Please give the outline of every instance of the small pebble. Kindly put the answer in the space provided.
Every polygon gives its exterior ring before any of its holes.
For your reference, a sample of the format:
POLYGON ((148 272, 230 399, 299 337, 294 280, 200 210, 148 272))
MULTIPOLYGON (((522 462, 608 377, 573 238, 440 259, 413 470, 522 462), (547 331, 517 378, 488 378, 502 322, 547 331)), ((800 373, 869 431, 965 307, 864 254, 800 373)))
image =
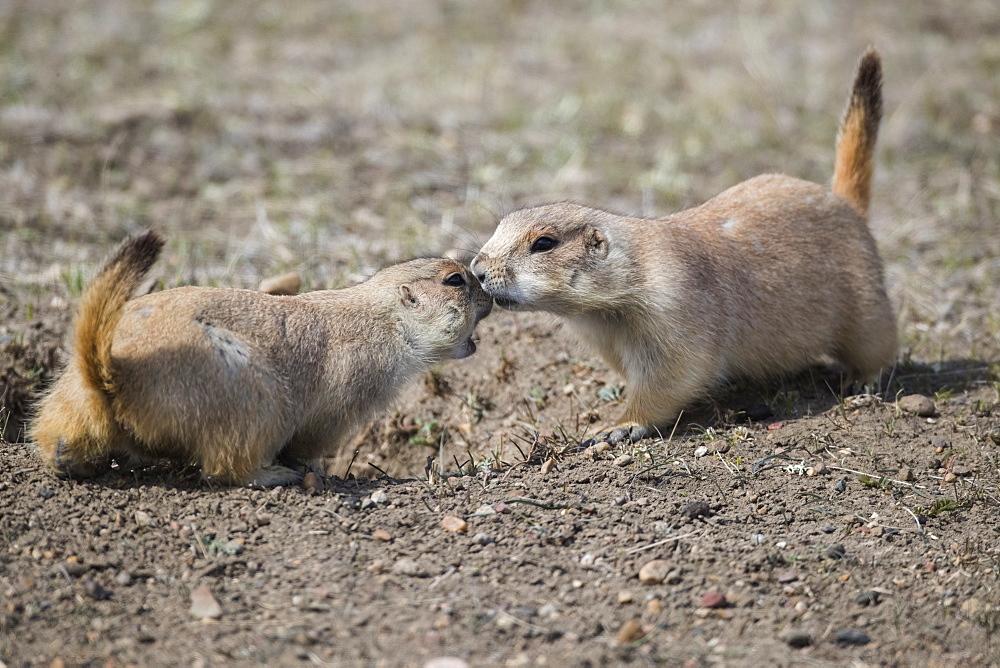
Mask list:
POLYGON ((846 547, 842 544, 835 544, 826 549, 826 556, 831 559, 841 559, 845 558, 846 554, 846 547))
POLYGON ((716 589, 711 589, 703 594, 700 601, 701 607, 712 609, 725 608, 728 604, 725 594, 716 589))
POLYGON ((399 575, 403 575, 413 577, 425 577, 429 574, 415 560, 408 558, 400 558, 392 565, 392 572, 399 575))
POLYGON ((814 642, 811 634, 801 630, 796 630, 792 629, 782 634, 782 638, 786 644, 794 648, 801 648, 811 646, 814 642))
POLYGON ((120 571, 114 578, 115 583, 121 586, 128 586, 131 584, 132 578, 131 574, 127 571, 120 571))
POLYGON ((641 620, 637 619, 630 619, 622 625, 616 635, 617 642, 621 644, 628 644, 640 640, 645 634, 642 628, 641 620))
POLYGON ((902 397, 897 401, 897 406, 903 411, 914 414, 920 417, 930 417, 934 415, 936 411, 933 401, 928 397, 922 395, 915 394, 902 397))
POLYGON ((361 500, 360 509, 365 510, 375 507, 376 503, 370 497, 366 497, 361 500))
POLYGON ((608 442, 604 441, 600 441, 592 446, 594 453, 602 453, 611 450, 612 446, 608 442))
POLYGON ((39 486, 37 489, 37 493, 41 498, 46 500, 52 498, 55 494, 51 489, 45 486, 39 486))
POLYGON ((222 616, 223 612, 221 607, 208 586, 204 585, 200 585, 191 591, 191 605, 189 612, 192 616, 204 619, 216 619, 222 616))
POLYGON ((437 657, 428 660, 423 664, 423 668, 468 668, 469 664, 461 658, 453 657, 437 657))
POLYGON ((681 511, 682 515, 691 519, 705 517, 711 514, 711 509, 708 503, 704 501, 697 501, 687 504, 681 511))
POLYGON ((473 541, 480 545, 486 545, 490 543, 494 542, 494 538, 488 534, 481 532, 473 535, 473 541))
POLYGON ((145 527, 149 527, 154 525, 154 520, 152 516, 148 513, 141 510, 137 510, 134 514, 134 518, 138 526, 145 527))
POLYGON ((765 534, 756 533, 751 535, 751 543, 755 545, 761 545, 765 542, 766 538, 765 534))
POLYGON ((824 533, 831 534, 835 532, 837 528, 828 525, 823 527, 821 529, 824 533))
POLYGON ((613 462, 614 466, 624 467, 632 464, 634 460, 632 456, 628 454, 622 454, 616 458, 613 462))
POLYGON ((469 529, 467 523, 461 518, 449 515, 443 518, 441 524, 444 529, 450 532, 465 532, 469 529))
POLYGON ((669 561, 657 559, 649 562, 641 567, 638 576, 641 583, 649 585, 653 585, 662 583, 670 572, 671 568, 669 561))
POLYGON ((856 599, 856 603, 863 606, 872 606, 880 604, 880 593, 877 591, 865 591, 857 594, 856 599))
POLYGON ((384 529, 376 529, 372 534, 372 538, 384 542, 389 542, 392 538, 390 533, 384 529))
POLYGON ((708 454, 708 447, 703 445, 697 448, 694 452, 694 457, 698 458, 702 457, 708 454))
POLYGON ((949 483, 953 483, 959 478, 954 472, 950 471, 945 474, 943 478, 944 482, 949 483))
POLYGON ((840 646, 858 646, 865 645, 871 642, 871 638, 859 630, 854 629, 836 632, 835 642, 840 646))
POLYGON ((798 579, 798 574, 794 571, 784 571, 778 575, 777 580, 780 583, 784 584, 788 583, 793 582, 798 579))
POLYGON ((376 503, 382 505, 388 505, 390 502, 388 494, 383 490, 375 490, 370 496, 371 500, 376 503))
POLYGON ((112 593, 105 589, 97 582, 88 579, 84 583, 84 591, 89 597, 97 601, 101 601, 109 599, 112 593))
POLYGON ((835 486, 835 491, 842 493, 846 491, 847 487, 847 479, 845 478, 837 482, 835 486))
POLYGON ((497 513, 492 504, 482 504, 474 513, 474 515, 492 515, 497 513))
POLYGON ((621 605, 632 603, 634 599, 632 592, 626 590, 624 591, 620 591, 617 596, 617 603, 621 605))
POLYGON ((541 466, 541 471, 542 475, 548 475, 552 471, 555 466, 555 459, 547 459, 541 466))
POLYGON ((314 471, 309 471, 304 476, 301 483, 301 487, 306 490, 313 491, 318 491, 323 489, 323 483, 319 476, 314 471))
POLYGON ((646 604, 646 608, 648 612, 655 615, 660 614, 663 610, 663 605, 661 599, 653 597, 646 604))

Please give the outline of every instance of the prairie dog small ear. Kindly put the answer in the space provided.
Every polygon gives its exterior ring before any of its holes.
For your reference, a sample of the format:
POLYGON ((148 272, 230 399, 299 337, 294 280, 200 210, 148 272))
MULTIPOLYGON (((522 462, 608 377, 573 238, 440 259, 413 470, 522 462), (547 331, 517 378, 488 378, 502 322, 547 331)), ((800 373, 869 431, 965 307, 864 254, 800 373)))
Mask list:
POLYGON ((400 286, 401 303, 405 306, 412 308, 419 306, 420 302, 416 295, 410 287, 411 286, 405 284, 400 286))
POLYGON ((589 251, 602 259, 607 256, 609 249, 607 237, 600 229, 593 227, 589 227, 586 233, 586 246, 589 251))

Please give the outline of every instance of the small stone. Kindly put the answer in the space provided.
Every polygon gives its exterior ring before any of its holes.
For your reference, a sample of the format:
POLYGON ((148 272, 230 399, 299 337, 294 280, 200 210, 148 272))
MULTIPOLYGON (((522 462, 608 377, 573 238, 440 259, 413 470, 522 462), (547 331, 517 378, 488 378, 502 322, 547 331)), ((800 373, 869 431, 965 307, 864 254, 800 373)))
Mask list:
POLYGON ((360 508, 363 510, 367 510, 371 508, 375 507, 376 503, 370 497, 366 497, 361 500, 360 508))
POLYGON ((873 591, 866 591, 858 593, 856 597, 856 603, 866 607, 870 605, 872 606, 880 604, 880 592, 872 590, 873 591))
POLYGON ((555 466, 555 459, 547 459, 541 466, 541 471, 542 475, 548 475, 552 471, 555 466))
POLYGON ((469 664, 460 658, 454 657, 437 657, 428 660, 423 664, 423 668, 468 668, 469 664))
POLYGON ((640 640, 645 634, 642 627, 641 620, 633 618, 625 622, 620 628, 616 635, 617 642, 621 644, 628 644, 640 640))
POLYGON ((801 648, 811 646, 814 642, 811 634, 802 630, 794 629, 790 629, 781 635, 782 640, 791 647, 796 648, 801 648))
POLYGON ((808 467, 806 470, 806 475, 811 477, 820 475, 824 475, 829 473, 829 468, 823 463, 821 463, 816 466, 808 467))
POLYGON ((567 396, 572 395, 575 391, 575 387, 572 383, 565 385, 562 389, 562 393, 567 396))
POLYGON ((297 295, 301 287, 301 278, 298 273, 293 271, 282 275, 267 278, 262 280, 259 285, 259 291, 274 295, 297 295))
POLYGON ((859 630, 854 629, 836 632, 835 641, 840 646, 859 646, 869 644, 871 640, 869 636, 859 630))
POLYGON ((611 444, 605 441, 600 441, 591 446, 595 453, 601 453, 609 451, 612 447, 611 444))
POLYGON ((461 518, 449 515, 443 518, 441 524, 444 529, 450 532, 465 532, 469 529, 467 523, 461 518))
POLYGON ((646 607, 647 611, 651 614, 655 615, 660 614, 663 610, 663 605, 661 599, 655 597, 646 602, 646 607))
POLYGON ((831 559, 841 559, 845 558, 846 554, 846 547, 842 544, 835 544, 826 549, 826 556, 831 559))
POLYGON ((970 618, 975 619, 992 612, 993 607, 977 598, 969 598, 960 605, 960 612, 970 618))
POLYGON ((37 493, 41 498, 46 500, 51 498, 56 495, 51 489, 43 485, 37 488, 37 493))
POLYGON ((914 474, 911 468, 907 467, 903 467, 898 471, 897 475, 899 480, 906 482, 912 482, 915 478, 914 474))
POLYGON ((681 511, 681 514, 689 519, 693 519, 705 517, 711 514, 711 509, 708 503, 704 501, 698 501, 687 504, 681 511))
POLYGON ((304 475, 301 483, 301 487, 306 490, 313 491, 318 491, 323 489, 323 483, 319 476, 314 471, 309 471, 304 475))
POLYGON ((751 543, 754 545, 762 545, 766 541, 766 537, 764 534, 756 533, 751 535, 751 543))
POLYGON ((384 505, 388 505, 390 502, 388 494, 383 490, 375 490, 370 496, 371 500, 377 504, 384 505))
POLYGON ((409 558, 400 558, 392 565, 392 572, 399 575, 414 577, 425 577, 429 574, 414 560, 409 558))
POLYGON ((953 483, 959 478, 954 472, 950 471, 945 474, 943 478, 944 482, 949 483, 953 483))
POLYGON ((155 521, 153 517, 148 513, 138 509, 134 514, 134 518, 138 526, 143 527, 149 527, 154 525, 155 521))
POLYGON ((634 599, 632 592, 625 590, 618 592, 617 599, 617 604, 622 605, 632 603, 634 599))
POLYGON ((703 457, 708 454, 708 447, 703 445, 695 449, 694 456, 697 458, 703 457))
POLYGON ((490 543, 494 542, 494 538, 488 534, 481 532, 473 535, 473 541, 480 545, 486 545, 490 543))
POLYGON ((121 586, 128 586, 132 583, 132 578, 131 574, 127 571, 120 571, 114 578, 115 583, 121 586))
POLYGON ((614 459, 613 464, 619 467, 624 467, 628 466, 633 463, 634 460, 632 456, 628 454, 623 454, 614 459))
POLYGON ((784 571, 778 575, 777 580, 780 583, 784 584, 788 583, 793 582, 798 579, 798 574, 794 571, 784 571))
POLYGON ((105 589, 97 582, 88 579, 84 583, 84 591, 89 597, 97 601, 101 601, 109 599, 112 593, 105 589))
POLYGON ((903 411, 914 414, 920 417, 930 417, 934 415, 936 411, 934 403, 930 398, 922 395, 915 394, 902 397, 897 401, 897 406, 903 411))
POLYGON ((384 529, 376 529, 372 534, 372 538, 384 542, 388 542, 392 540, 392 537, 390 533, 384 529))
POLYGON ((728 606, 728 602, 724 593, 716 589, 711 589, 703 594, 700 601, 701 607, 711 609, 724 608, 728 606))
POLYGON ((480 516, 497 514, 495 513, 497 512, 491 504, 484 504, 475 510, 474 515, 480 515, 480 516))
POLYGON ((204 619, 217 619, 222 616, 223 612, 221 607, 208 586, 204 585, 200 585, 191 591, 191 604, 189 612, 192 616, 204 619))
POLYGON ((267 513, 260 511, 254 513, 254 520, 257 526, 265 526, 270 524, 270 517, 267 513))
POLYGON ((669 561, 657 559, 649 562, 641 567, 638 576, 641 583, 649 585, 661 584, 666 578, 670 571, 670 565, 669 561))

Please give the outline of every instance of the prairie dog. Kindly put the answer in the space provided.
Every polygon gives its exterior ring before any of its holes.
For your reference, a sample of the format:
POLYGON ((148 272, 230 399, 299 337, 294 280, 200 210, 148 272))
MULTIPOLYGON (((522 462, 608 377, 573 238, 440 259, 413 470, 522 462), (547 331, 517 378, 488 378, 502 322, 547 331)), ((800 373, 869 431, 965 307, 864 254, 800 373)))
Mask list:
POLYGON ((656 220, 625 217, 567 202, 519 210, 503 218, 470 267, 500 307, 515 310, 537 310, 555 313, 627 380, 627 399, 621 423, 600 436, 611 441, 636 440, 670 426, 682 408, 726 377, 757 377, 794 371, 826 356, 838 361, 852 380, 871 379, 895 358, 897 340, 895 317, 885 290, 882 265, 867 224, 874 149, 882 110, 880 57, 871 48, 862 56, 838 136, 832 189, 784 175, 760 175, 729 189, 702 205, 656 220))
POLYGON ((280 485, 296 481, 299 473, 281 466, 268 466, 278 454, 310 461, 331 453, 398 393, 409 381, 443 359, 466 357, 474 353, 473 328, 492 309, 492 301, 465 267, 449 259, 418 259, 385 268, 361 284, 346 289, 319 291, 293 296, 274 296, 250 290, 183 287, 130 299, 159 254, 163 241, 154 231, 125 240, 85 291, 75 324, 74 351, 66 369, 43 398, 29 433, 49 467, 69 476, 89 476, 116 455, 142 462, 163 457, 200 465, 203 474, 228 484, 280 485))

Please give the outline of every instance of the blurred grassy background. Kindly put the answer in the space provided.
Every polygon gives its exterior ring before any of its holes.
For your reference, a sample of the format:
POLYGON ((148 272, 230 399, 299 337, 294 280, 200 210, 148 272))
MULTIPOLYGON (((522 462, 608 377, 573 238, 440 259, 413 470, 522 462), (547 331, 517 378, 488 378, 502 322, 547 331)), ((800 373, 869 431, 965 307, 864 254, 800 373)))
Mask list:
POLYGON ((170 238, 163 282, 254 286, 262 276, 298 268, 310 287, 336 287, 359 279, 389 261, 456 248, 475 251, 503 212, 527 203, 569 198, 620 212, 657 216, 695 204, 754 174, 775 170, 825 183, 831 177, 835 131, 857 58, 867 44, 877 45, 884 57, 886 112, 878 157, 872 224, 886 257, 905 342, 917 359, 1000 359, 1000 19, 995 1, 899 3, 803 3, 786 0, 668 3, 646 0, 567 3, 349 0, 286 3, 201 0, 81 0, 70 4, 16 0, 0 3, 0 282, 26 288, 43 308, 53 292, 74 292, 109 248, 129 231, 154 225, 170 238))

